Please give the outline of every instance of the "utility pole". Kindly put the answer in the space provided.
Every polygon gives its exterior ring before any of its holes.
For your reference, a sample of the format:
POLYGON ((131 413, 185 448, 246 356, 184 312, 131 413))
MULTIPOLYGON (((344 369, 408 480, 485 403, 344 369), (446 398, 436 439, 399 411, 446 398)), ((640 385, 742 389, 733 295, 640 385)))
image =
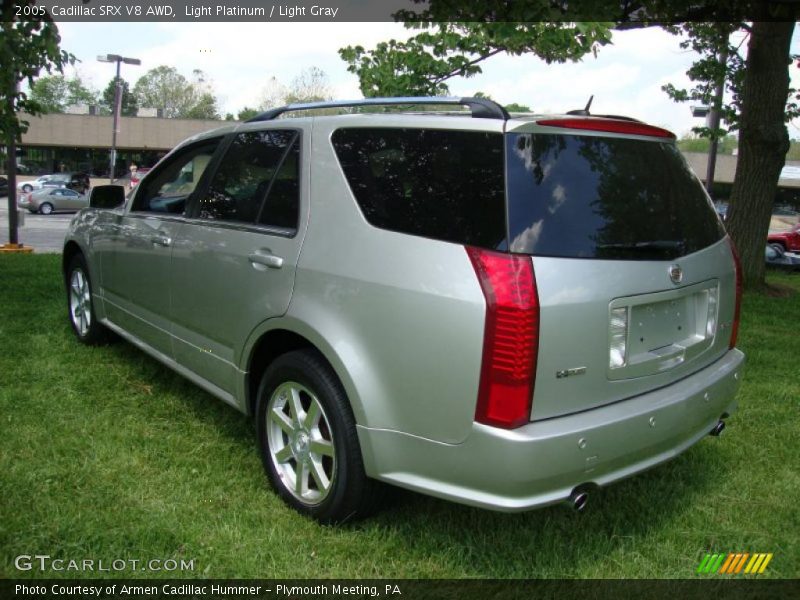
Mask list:
POLYGON ((117 142, 117 134, 119 130, 119 123, 122 95, 122 91, 120 75, 121 63, 136 65, 142 65, 139 59, 124 57, 113 54, 99 55, 96 60, 103 62, 116 63, 115 88, 113 115, 112 144, 110 152, 109 163, 109 182, 112 184, 115 178, 115 173, 117 142))

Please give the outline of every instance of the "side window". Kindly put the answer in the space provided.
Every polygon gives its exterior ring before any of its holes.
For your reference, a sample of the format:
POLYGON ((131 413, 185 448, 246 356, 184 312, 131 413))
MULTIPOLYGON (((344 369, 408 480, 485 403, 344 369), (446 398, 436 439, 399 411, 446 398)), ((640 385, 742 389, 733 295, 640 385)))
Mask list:
POLYGON ((195 190, 219 143, 219 138, 197 144, 186 149, 157 167, 148 179, 147 185, 139 188, 134 200, 132 211, 180 214, 184 212, 187 198, 195 190))
POLYGON ((210 184, 207 193, 200 199, 198 216, 202 219, 263 224, 286 228, 296 228, 297 224, 299 189, 298 181, 299 133, 293 130, 273 130, 241 133, 232 142, 210 184))
POLYGON ((504 249, 506 242, 503 137, 501 133, 423 129, 349 128, 336 130, 332 137, 333 146, 353 194, 367 221, 377 227, 417 236, 493 249, 504 249))

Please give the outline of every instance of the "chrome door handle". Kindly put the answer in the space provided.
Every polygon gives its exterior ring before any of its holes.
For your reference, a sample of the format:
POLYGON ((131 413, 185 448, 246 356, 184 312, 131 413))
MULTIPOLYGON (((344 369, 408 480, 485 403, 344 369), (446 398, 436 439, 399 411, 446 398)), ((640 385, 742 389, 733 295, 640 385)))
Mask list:
POLYGON ((154 236, 150 238, 152 244, 164 247, 169 247, 172 242, 171 238, 164 236, 154 236))
POLYGON ((265 252, 254 252, 248 255, 249 262, 255 267, 257 265, 263 265, 268 267, 277 269, 283 266, 284 258, 265 252))

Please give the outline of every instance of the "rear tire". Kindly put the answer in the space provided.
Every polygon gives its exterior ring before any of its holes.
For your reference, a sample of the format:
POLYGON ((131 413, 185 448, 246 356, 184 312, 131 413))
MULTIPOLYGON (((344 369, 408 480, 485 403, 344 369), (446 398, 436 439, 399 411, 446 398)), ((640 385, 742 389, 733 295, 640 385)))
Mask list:
POLYGON ((262 460, 269 481, 280 497, 295 510, 324 524, 340 523, 365 517, 378 508, 384 485, 368 478, 365 473, 353 415, 344 390, 335 374, 318 353, 307 350, 289 352, 279 357, 266 369, 259 386, 256 411, 256 428, 262 460))
POLYGON ((97 319, 94 309, 91 283, 87 266, 84 257, 78 253, 70 262, 66 272, 67 304, 70 323, 77 338, 81 343, 89 345, 97 345, 107 342, 109 338, 109 332, 97 319))
POLYGON ((39 210, 40 214, 44 215, 48 215, 52 213, 54 209, 53 205, 47 202, 40 205, 39 210))

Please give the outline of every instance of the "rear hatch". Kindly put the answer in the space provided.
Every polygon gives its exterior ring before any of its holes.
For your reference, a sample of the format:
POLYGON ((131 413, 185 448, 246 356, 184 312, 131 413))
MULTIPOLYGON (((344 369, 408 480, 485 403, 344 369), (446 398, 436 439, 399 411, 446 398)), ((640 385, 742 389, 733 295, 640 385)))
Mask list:
POLYGON ((506 172, 510 252, 533 256, 540 308, 539 350, 531 419, 539 420, 577 412, 620 401, 667 385, 711 364, 728 350, 735 300, 735 271, 730 246, 711 202, 666 131, 618 121, 630 135, 583 129, 582 122, 593 129, 614 128, 614 122, 597 119, 568 119, 569 129, 552 120, 548 126, 510 121, 506 141, 506 172))

